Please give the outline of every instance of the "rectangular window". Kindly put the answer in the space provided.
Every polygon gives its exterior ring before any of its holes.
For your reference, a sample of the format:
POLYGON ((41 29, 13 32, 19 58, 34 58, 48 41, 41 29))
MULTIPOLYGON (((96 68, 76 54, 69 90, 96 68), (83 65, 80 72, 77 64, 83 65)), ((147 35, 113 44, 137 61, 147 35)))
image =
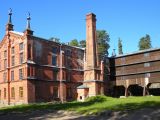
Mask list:
POLYGON ((65 56, 65 66, 68 68, 72 67, 71 66, 72 61, 71 63, 71 57, 69 56, 65 56))
POLYGON ((7 60, 5 58, 4 63, 4 69, 8 68, 7 67, 7 60))
POLYGON ((21 65, 23 62, 23 53, 20 53, 20 56, 19 61, 21 65))
POLYGON ((19 46, 19 51, 22 51, 23 49, 23 43, 20 43, 19 46))
POLYGON ((71 56, 71 51, 70 50, 66 50, 66 56, 71 56))
POLYGON ((55 54, 57 54, 57 48, 55 47, 52 48, 52 53, 55 54))
POLYGON ((7 75, 5 71, 3 74, 3 79, 5 83, 6 81, 6 76, 7 78, 6 74, 7 75))
POLYGON ((144 53, 144 57, 148 57, 149 55, 149 53, 144 53))
POLYGON ((23 98, 23 87, 19 87, 19 97, 22 98, 23 98))
POLYGON ((19 69, 19 79, 22 80, 23 78, 23 70, 21 69, 19 69))
POLYGON ((58 87, 54 87, 53 90, 53 96, 54 98, 58 98, 58 87))
POLYGON ((4 58, 7 58, 7 51, 5 49, 4 54, 4 58))
POLYGON ((144 63, 144 67, 150 67, 150 63, 144 63))
POLYGON ((11 81, 15 80, 14 79, 14 71, 11 71, 11 81))
POLYGON ((52 56, 52 65, 56 66, 57 64, 57 56, 53 55, 52 56))
POLYGON ((4 88, 4 98, 5 100, 7 95, 6 94, 6 88, 4 88))
POLYGON ((53 71, 53 80, 56 81, 57 79, 58 72, 57 71, 53 71))
POLYGON ((14 99, 15 99, 15 90, 13 86, 11 89, 11 98, 14 99))
POLYGON ((15 64, 15 58, 16 57, 12 56, 11 61, 11 65, 14 66, 15 64))
POLYGON ((29 43, 28 48, 28 59, 31 59, 31 45, 29 43))
POLYGON ((12 47, 11 50, 11 54, 14 54, 15 50, 14 52, 14 47, 12 47))

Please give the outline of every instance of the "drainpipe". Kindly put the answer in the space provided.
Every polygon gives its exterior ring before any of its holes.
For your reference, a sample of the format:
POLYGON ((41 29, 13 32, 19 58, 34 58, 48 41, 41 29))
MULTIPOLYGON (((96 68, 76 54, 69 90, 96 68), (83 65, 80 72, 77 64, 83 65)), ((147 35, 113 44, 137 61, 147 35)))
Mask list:
POLYGON ((10 105, 10 52, 11 44, 9 36, 9 32, 8 34, 7 38, 8 36, 8 40, 7 53, 7 77, 8 91, 8 105, 10 105))
POLYGON ((60 99, 62 103, 64 103, 64 99, 63 94, 64 93, 63 88, 63 80, 62 82, 63 78, 63 56, 64 50, 63 52, 61 46, 62 48, 62 43, 60 46, 60 99))

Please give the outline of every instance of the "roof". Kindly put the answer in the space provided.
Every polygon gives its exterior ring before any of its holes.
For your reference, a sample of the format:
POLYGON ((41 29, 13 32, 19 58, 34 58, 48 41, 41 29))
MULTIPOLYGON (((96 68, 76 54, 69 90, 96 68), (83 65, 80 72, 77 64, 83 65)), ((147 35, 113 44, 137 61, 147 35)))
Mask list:
POLYGON ((78 89, 83 89, 90 88, 85 85, 81 85, 76 88, 78 89))
POLYGON ((59 44, 66 46, 68 46, 73 48, 82 49, 80 50, 85 50, 85 48, 78 47, 76 46, 72 46, 65 44, 61 43, 51 40, 40 37, 36 36, 32 36, 39 39, 40 40, 49 41, 59 44))
MULTIPOLYGON (((47 39, 40 37, 36 36, 32 36, 38 38, 41 40, 44 40, 54 42, 60 44, 62 43, 59 43, 55 41, 47 39)), ((22 32, 14 31, 11 31, 9 32, 22 36, 25 34, 22 32)), ((75 46, 71 46, 66 44, 62 44, 63 45, 68 46, 73 48, 82 49, 80 50, 85 50, 85 48, 83 48, 75 46)))
POLYGON ((115 58, 118 58, 132 55, 144 53, 155 51, 160 50, 160 48, 149 48, 151 49, 142 50, 134 52, 124 54, 115 56, 115 58))
POLYGON ((23 36, 25 34, 23 32, 11 31, 9 32, 16 34, 23 36))

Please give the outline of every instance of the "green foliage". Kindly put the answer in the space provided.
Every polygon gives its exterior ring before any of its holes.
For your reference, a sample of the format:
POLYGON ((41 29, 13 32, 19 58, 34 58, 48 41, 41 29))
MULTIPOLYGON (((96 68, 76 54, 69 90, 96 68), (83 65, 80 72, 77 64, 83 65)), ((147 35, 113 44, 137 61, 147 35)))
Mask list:
POLYGON ((49 38, 50 41, 54 41, 60 43, 60 39, 55 37, 53 37, 49 38))
MULTIPOLYGON (((110 37, 109 39, 109 34, 104 30, 98 30, 96 31, 97 37, 98 51, 99 56, 100 60, 104 57, 104 55, 108 54, 108 50, 110 46, 109 45, 110 37)), ((79 43, 77 39, 74 39, 70 41, 69 45, 74 46, 76 46, 84 48, 86 47, 86 40, 81 40, 79 43)))
POLYGON ((138 44, 139 50, 143 50, 148 49, 152 47, 151 43, 151 39, 149 35, 147 33, 146 36, 141 38, 139 42, 139 46, 138 44))
POLYGON ((69 45, 72 46, 77 46, 78 48, 79 44, 77 39, 74 39, 70 41, 69 45))
POLYGON ((90 97, 85 100, 87 102, 94 102, 92 103, 97 102, 103 102, 107 100, 107 97, 106 96, 102 96, 98 95, 99 96, 90 97))
POLYGON ((119 37, 118 42, 118 50, 119 54, 123 54, 122 45, 122 41, 119 37))
POLYGON ((79 45, 81 48, 85 48, 86 46, 86 40, 81 40, 79 43, 79 45))
POLYGON ((102 60, 105 54, 108 54, 108 50, 110 46, 109 45, 110 38, 108 33, 104 30, 97 30, 97 34, 98 48, 98 52, 100 60, 102 60))

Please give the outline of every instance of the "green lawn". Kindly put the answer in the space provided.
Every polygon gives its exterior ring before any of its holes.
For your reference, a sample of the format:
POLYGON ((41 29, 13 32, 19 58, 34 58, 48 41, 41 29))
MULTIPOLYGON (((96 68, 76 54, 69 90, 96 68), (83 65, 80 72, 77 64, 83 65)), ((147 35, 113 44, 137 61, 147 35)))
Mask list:
POLYGON ((43 103, 32 104, 26 105, 20 105, 9 107, 4 108, 0 108, 0 112, 25 112, 35 110, 51 109, 56 110, 66 110, 77 111, 78 113, 85 114, 91 114, 89 113, 95 114, 105 110, 121 110, 119 111, 127 110, 131 110, 138 109, 146 107, 160 107, 160 96, 155 96, 137 97, 119 98, 114 98, 103 96, 95 96, 97 97, 92 97, 88 99, 84 102, 70 102, 62 104, 43 103))

